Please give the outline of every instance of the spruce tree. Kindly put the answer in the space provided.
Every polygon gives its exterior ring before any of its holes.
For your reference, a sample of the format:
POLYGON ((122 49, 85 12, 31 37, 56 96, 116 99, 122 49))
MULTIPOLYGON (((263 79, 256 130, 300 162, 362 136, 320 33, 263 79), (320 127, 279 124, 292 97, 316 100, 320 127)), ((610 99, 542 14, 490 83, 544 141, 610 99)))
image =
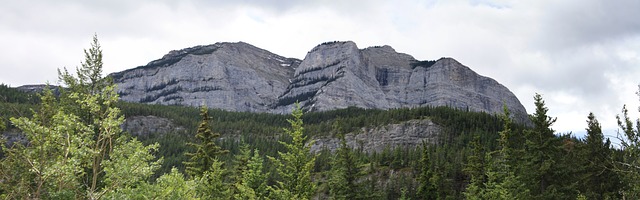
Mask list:
POLYGON ((485 199, 502 199, 506 200, 511 199, 530 199, 529 191, 524 184, 516 174, 516 162, 513 154, 517 151, 511 147, 515 146, 512 144, 513 140, 512 120, 510 116, 510 113, 506 105, 503 105, 504 114, 500 116, 503 122, 503 130, 499 132, 500 138, 498 138, 499 146, 497 150, 486 154, 487 168, 485 173, 486 179, 485 188, 481 195, 476 198, 485 199))
POLYGON ((358 195, 362 193, 360 186, 357 182, 360 175, 359 163, 358 163, 352 150, 348 146, 343 136, 341 139, 341 145, 336 151, 332 166, 330 173, 331 177, 329 183, 330 195, 331 199, 357 199, 358 195))
POLYGON ((547 115, 548 109, 545 105, 545 103, 540 94, 535 94, 534 99, 536 109, 534 114, 530 116, 534 126, 533 129, 525 130, 526 142, 525 141, 524 167, 523 176, 528 182, 529 189, 534 196, 534 198, 553 199, 559 187, 556 183, 554 174, 557 169, 559 149, 558 141, 555 137, 554 130, 550 127, 555 123, 556 119, 547 115))
POLYGON ((263 173, 263 164, 264 160, 256 148, 253 152, 253 156, 250 155, 251 152, 247 149, 242 152, 240 152, 250 157, 247 161, 246 165, 246 169, 241 173, 241 177, 234 185, 237 191, 234 195, 234 199, 242 200, 253 199, 268 199, 267 183, 268 173, 263 173))
MULTIPOLYGON (((622 179, 625 185, 622 192, 623 198, 628 199, 640 199, 640 119, 636 119, 634 123, 630 118, 625 104, 622 110, 622 116, 618 115, 617 120, 621 133, 618 133, 618 138, 621 142, 620 146, 621 146, 623 153, 621 161, 617 161, 614 166, 616 170, 622 179)), ((640 84, 637 94, 640 98, 640 84)), ((640 106, 638 109, 640 113, 640 106)))
POLYGON ((463 171, 470 177, 470 181, 468 185, 464 194, 467 199, 481 199, 484 189, 485 179, 485 155, 483 146, 480 143, 480 139, 477 135, 470 144, 472 153, 467 158, 467 164, 463 171))
POLYGON ((268 157, 275 166, 277 174, 281 178, 271 190, 271 194, 274 199, 309 199, 314 195, 316 186, 311 177, 311 173, 314 167, 316 156, 310 153, 310 147, 314 141, 304 144, 307 140, 304 131, 302 117, 303 113, 298 102, 292 113, 293 119, 287 119, 292 128, 284 128, 284 136, 292 138, 291 143, 279 141, 285 148, 287 152, 278 152, 279 157, 277 159, 273 157, 268 157))
POLYGON ((188 152, 184 154, 188 157, 190 161, 184 162, 187 174, 193 177, 197 177, 202 176, 205 172, 213 170, 212 168, 215 159, 220 155, 227 153, 228 151, 224 150, 215 143, 220 134, 212 132, 208 122, 212 119, 211 118, 208 113, 208 108, 205 106, 201 106, 200 111, 201 121, 197 129, 195 137, 197 142, 195 143, 188 143, 188 145, 194 147, 195 152, 188 152))
POLYGON ((587 134, 583 145, 579 146, 580 154, 581 159, 577 166, 580 176, 580 187, 578 187, 583 195, 589 199, 605 199, 604 196, 609 196, 612 194, 606 194, 616 191, 607 191, 611 185, 611 180, 616 180, 616 176, 612 173, 610 164, 608 164, 611 156, 610 142, 607 138, 606 143, 600 124, 593 113, 589 113, 586 127, 587 134))
POLYGON ((417 191, 417 195, 420 199, 429 200, 433 200, 437 198, 437 194, 436 185, 432 181, 434 174, 433 169, 433 165, 430 157, 431 153, 430 148, 427 143, 423 141, 422 146, 422 154, 421 158, 419 162, 420 169, 420 173, 417 179, 419 183, 417 191))

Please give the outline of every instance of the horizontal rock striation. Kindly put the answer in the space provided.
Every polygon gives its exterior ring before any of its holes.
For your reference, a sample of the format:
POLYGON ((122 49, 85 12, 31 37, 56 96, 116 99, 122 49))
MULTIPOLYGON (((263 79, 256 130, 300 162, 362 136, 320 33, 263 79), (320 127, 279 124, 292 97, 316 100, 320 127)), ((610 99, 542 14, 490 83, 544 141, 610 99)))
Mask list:
POLYGON ((359 49, 354 42, 329 42, 316 46, 301 60, 283 57, 245 43, 217 43, 212 45, 198 46, 171 52, 160 59, 151 62, 147 65, 116 73, 110 75, 119 86, 118 91, 124 101, 169 105, 174 104, 193 106, 205 105, 231 111, 253 112, 290 113, 295 102, 300 102, 306 111, 322 111, 345 108, 352 106, 364 108, 381 109, 428 106, 447 106, 474 111, 492 113, 502 113, 503 103, 511 110, 514 118, 521 122, 528 122, 526 111, 514 94, 495 80, 482 76, 451 58, 443 58, 431 61, 420 61, 407 54, 399 53, 389 46, 381 46, 359 49))
POLYGON ((250 112, 268 112, 273 101, 277 101, 278 96, 283 93, 288 85, 288 81, 300 61, 296 59, 286 58, 255 47, 245 43, 218 43, 211 45, 194 47, 171 52, 160 59, 143 66, 110 75, 118 85, 118 92, 124 101, 154 104, 199 106, 206 105, 212 108, 218 108, 231 111, 250 112))
MULTIPOLYGON (((346 144, 353 149, 358 149, 368 153, 375 152, 382 152, 385 148, 410 147, 414 147, 419 146, 422 142, 431 143, 431 144, 436 142, 438 134, 442 132, 442 128, 438 125, 429 120, 412 120, 397 124, 393 124, 372 128, 363 128, 359 131, 361 132, 346 134, 345 137, 346 144)), ((324 138, 316 138, 313 145, 311 147, 311 152, 318 152, 324 149, 326 149, 333 152, 340 147, 340 139, 331 137, 326 137, 324 138)))

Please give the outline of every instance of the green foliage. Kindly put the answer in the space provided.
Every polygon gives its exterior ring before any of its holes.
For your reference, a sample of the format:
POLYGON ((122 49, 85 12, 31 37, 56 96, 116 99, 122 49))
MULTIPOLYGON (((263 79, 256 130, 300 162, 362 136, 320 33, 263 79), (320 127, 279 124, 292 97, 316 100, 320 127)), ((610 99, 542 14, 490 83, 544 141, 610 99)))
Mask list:
POLYGON ((331 199, 363 199, 361 194, 364 192, 361 188, 362 187, 358 182, 361 176, 359 167, 360 165, 352 150, 348 147, 344 138, 342 138, 340 146, 336 152, 333 161, 332 167, 330 172, 329 189, 331 199))
POLYGON ((485 161, 485 153, 483 147, 480 143, 478 135, 470 144, 472 150, 471 154, 467 158, 467 166, 462 170, 465 172, 471 177, 470 181, 464 194, 467 199, 473 199, 471 198, 481 197, 484 189, 484 185, 486 181, 485 174, 485 170, 486 166, 485 161))
MULTIPOLYGON (((617 134, 621 141, 622 155, 622 159, 616 161, 615 166, 614 164, 616 170, 622 179, 625 185, 622 192, 623 198, 634 199, 640 198, 640 119, 635 119, 635 125, 628 115, 628 111, 625 104, 622 110, 622 116, 617 116, 617 121, 622 133, 617 134)), ((637 94, 640 98, 640 84, 637 94)), ((640 113, 640 106, 638 110, 640 113)))
POLYGON ((35 95, 31 93, 27 93, 11 87, 5 84, 0 84, 0 102, 3 103, 22 103, 35 104, 39 103, 39 98, 35 95))
MULTIPOLYGON (((267 182, 268 174, 263 172, 263 166, 264 160, 257 149, 253 151, 253 155, 247 161, 246 166, 246 170, 242 171, 240 179, 238 179, 234 185, 237 191, 234 195, 234 199, 242 200, 253 199, 268 199, 267 182)), ((243 155, 249 157, 251 152, 248 149, 242 152, 243 155)))
POLYGON ((580 183, 579 188, 582 196, 589 199, 595 199, 620 198, 617 194, 616 190, 619 186, 620 181, 617 174, 612 170, 614 167, 612 162, 610 162, 612 155, 611 147, 609 139, 606 140, 602 132, 600 124, 593 113, 589 113, 587 123, 587 135, 584 141, 584 144, 581 144, 579 154, 577 156, 581 163, 576 169, 580 175, 580 183))
POLYGON ((227 171, 221 166, 224 164, 216 159, 212 159, 212 164, 207 171, 204 171, 202 175, 193 178, 197 184, 196 190, 199 197, 203 199, 214 199, 227 200, 232 198, 232 191, 228 184, 224 182, 224 175, 227 171))
POLYGON ((208 114, 208 108, 205 106, 201 108, 201 118, 202 120, 199 126, 195 137, 198 143, 189 143, 187 144, 195 148, 195 152, 191 153, 185 153, 189 157, 189 161, 184 163, 186 167, 186 171, 190 176, 195 177, 202 176, 205 172, 213 170, 209 167, 212 167, 213 161, 219 155, 227 153, 228 151, 224 150, 215 143, 220 134, 212 132, 210 128, 208 123, 211 119, 208 114))
POLYGON ((427 144, 423 142, 422 147, 422 153, 419 166, 420 166, 420 173, 417 179, 419 181, 419 185, 417 190, 418 198, 426 200, 433 200, 437 198, 436 191, 436 185, 431 181, 434 176, 434 174, 432 166, 432 162, 430 158, 431 154, 430 150, 433 150, 427 144))
POLYGON ((61 81, 70 89, 62 92, 59 99, 55 98, 50 90, 46 89, 41 97, 41 103, 31 118, 23 117, 10 119, 13 125, 24 133, 28 142, 24 144, 16 143, 11 149, 3 145, 5 156, 1 163, 0 191, 7 192, 3 197, 25 199, 55 198, 70 199, 98 199, 107 194, 121 191, 147 180, 159 164, 151 153, 157 146, 145 147, 135 140, 129 140, 122 136, 120 126, 124 119, 114 104, 118 99, 115 88, 109 79, 102 79, 102 53, 95 35, 90 49, 85 51, 85 60, 73 76, 65 70, 59 74, 61 81))
POLYGON ((554 195, 557 191, 559 186, 554 178, 558 169, 559 143, 555 136, 551 126, 557 119, 547 116, 548 108, 545 107, 545 103, 540 94, 534 95, 534 102, 536 107, 536 111, 531 117, 534 127, 530 130, 525 130, 525 135, 526 139, 525 148, 524 160, 527 160, 524 164, 524 179, 528 181, 529 188, 532 194, 536 198, 560 198, 554 195))
POLYGON ((315 155, 311 154, 309 146, 313 144, 313 140, 306 145, 306 136, 304 136, 304 131, 302 117, 303 113, 298 103, 292 113, 293 119, 288 120, 291 126, 289 129, 284 129, 284 136, 289 137, 293 140, 290 143, 280 142, 285 148, 287 152, 278 152, 279 158, 269 157, 269 160, 275 165, 277 174, 281 179, 275 186, 271 188, 271 194, 274 199, 310 199, 315 193, 316 186, 311 179, 311 173, 314 167, 315 159, 315 155))

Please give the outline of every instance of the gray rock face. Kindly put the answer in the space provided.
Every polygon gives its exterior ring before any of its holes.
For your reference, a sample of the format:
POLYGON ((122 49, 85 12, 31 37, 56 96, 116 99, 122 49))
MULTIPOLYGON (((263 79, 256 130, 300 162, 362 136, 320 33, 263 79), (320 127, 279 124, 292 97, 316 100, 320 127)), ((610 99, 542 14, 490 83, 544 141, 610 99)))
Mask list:
POLYGON ((493 79, 479 75, 469 68, 450 58, 442 58, 436 61, 418 61, 409 55, 395 52, 393 48, 387 46, 366 48, 361 50, 352 42, 334 42, 317 46, 309 52, 296 71, 291 85, 280 99, 276 112, 285 113, 293 108, 289 103, 299 100, 306 109, 322 111, 353 106, 365 108, 387 109, 405 107, 436 106, 447 106, 481 112, 494 113, 502 113, 502 104, 506 104, 513 114, 514 118, 521 122, 526 122, 528 118, 524 107, 513 93, 493 79))
MULTIPOLYGON (((353 149, 360 149, 367 153, 376 152, 382 152, 387 147, 391 148, 400 147, 414 147, 418 146, 423 142, 432 143, 436 142, 438 134, 441 133, 441 127, 429 120, 412 120, 397 124, 392 124, 369 129, 363 127, 359 133, 352 133, 345 135, 345 139, 348 146, 353 149)), ((311 152, 317 152, 323 149, 327 149, 334 152, 340 145, 340 139, 329 137, 325 138, 316 138, 314 143, 311 147, 311 152)))
POLYGON ((269 107, 287 87, 288 81, 300 61, 296 59, 285 58, 245 43, 218 43, 211 45, 194 47, 176 51, 172 51, 161 59, 153 61, 147 65, 117 73, 111 74, 118 86, 118 91, 123 101, 170 105, 175 104, 193 106, 206 105, 211 108, 219 108, 232 111, 264 112, 269 111, 269 107))
POLYGON ((164 134, 177 131, 185 131, 184 127, 176 126, 171 120, 155 116, 130 116, 132 117, 127 117, 125 121, 121 126, 122 130, 128 132, 134 136, 146 136, 150 134, 164 134))
POLYGON ((502 113, 503 102, 510 109, 515 119, 521 122, 526 122, 528 118, 525 109, 513 93, 493 79, 479 75, 470 69, 451 58, 442 58, 436 61, 418 61, 409 55, 397 52, 389 46, 374 47, 359 49, 354 42, 329 42, 317 46, 310 51, 302 61, 279 56, 245 43, 218 43, 206 46, 199 46, 171 52, 160 59, 141 67, 112 74, 119 87, 121 98, 126 101, 159 104, 175 104, 197 106, 204 104, 210 107, 233 111, 284 113, 290 113, 296 101, 300 102, 305 110, 314 111, 321 111, 345 108, 351 106, 366 108, 386 109, 406 107, 435 106, 447 106, 475 111, 491 113, 502 113))

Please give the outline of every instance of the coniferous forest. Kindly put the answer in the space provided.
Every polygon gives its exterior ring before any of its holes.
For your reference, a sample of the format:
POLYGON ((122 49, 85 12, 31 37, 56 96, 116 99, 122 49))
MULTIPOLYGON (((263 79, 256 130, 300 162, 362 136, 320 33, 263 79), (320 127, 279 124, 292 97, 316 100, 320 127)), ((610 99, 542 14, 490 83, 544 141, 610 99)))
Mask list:
POLYGON ((85 51, 85 59, 75 71, 58 70, 59 78, 63 87, 58 95, 47 89, 38 94, 27 93, 0 84, 0 129, 5 133, 0 142, 0 197, 4 199, 640 199, 640 120, 630 118, 628 108, 623 107, 617 118, 619 145, 614 145, 603 134, 595 113, 585 113, 585 127, 587 134, 583 139, 552 130, 556 118, 549 115, 543 96, 534 94, 535 110, 530 116, 531 123, 523 124, 513 121, 507 109, 500 115, 473 112, 445 107, 425 107, 409 109, 375 110, 352 108, 322 112, 305 113, 299 106, 289 115, 230 112, 214 109, 119 102, 115 86, 109 77, 102 77, 102 51, 95 35, 91 47, 85 51), (386 148, 380 152, 368 152, 347 146, 344 135, 348 133, 356 133, 363 128, 403 122, 416 119, 428 119, 444 127, 436 142, 424 142, 418 147, 386 148), (126 117, 149 115, 170 119, 184 130, 169 133, 132 136, 121 128, 126 117), (309 148, 316 137, 341 138, 340 146, 332 152, 326 149, 314 154, 309 148))

